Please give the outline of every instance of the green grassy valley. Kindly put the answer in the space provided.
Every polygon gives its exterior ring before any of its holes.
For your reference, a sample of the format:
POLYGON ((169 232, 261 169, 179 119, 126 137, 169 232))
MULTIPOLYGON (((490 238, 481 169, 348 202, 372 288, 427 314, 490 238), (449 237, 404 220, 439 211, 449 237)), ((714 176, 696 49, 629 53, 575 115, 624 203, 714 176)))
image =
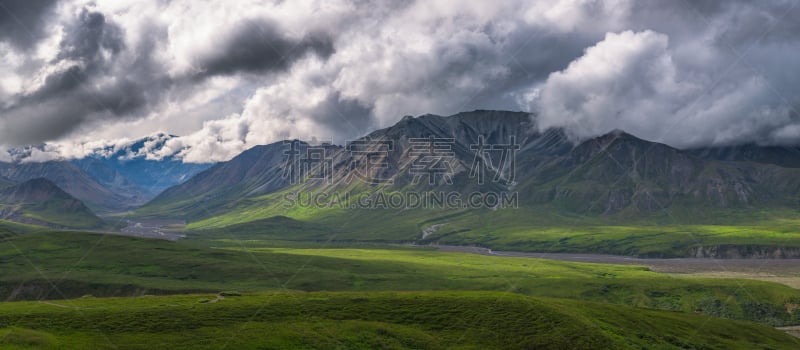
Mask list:
POLYGON ((187 228, 198 236, 208 239, 236 237, 240 239, 302 241, 381 242, 385 243, 412 242, 423 244, 437 243, 459 245, 475 245, 501 250, 540 252, 585 252, 650 257, 689 257, 700 247, 729 246, 740 247, 746 256, 747 251, 785 249, 800 251, 800 220, 793 213, 779 212, 746 211, 715 214, 713 220, 692 222, 688 220, 678 221, 668 218, 654 222, 607 219, 579 216, 564 216, 547 209, 523 208, 491 211, 431 210, 412 210, 397 212, 390 209, 379 209, 364 211, 330 208, 284 208, 277 198, 262 199, 260 207, 237 209, 234 213, 190 223, 187 228), (434 226, 436 230, 423 236, 423 230, 434 226))
POLYGON ((567 298, 578 301, 590 301, 644 308, 696 313, 708 316, 751 321, 773 326, 797 324, 800 314, 792 305, 800 304, 800 291, 781 284, 743 279, 708 278, 683 278, 650 271, 642 266, 594 264, 523 258, 491 257, 470 254, 437 252, 429 249, 397 246, 331 247, 313 243, 224 240, 207 241, 193 240, 173 242, 110 235, 53 232, 5 237, 0 245, 0 297, 6 300, 70 299, 88 295, 99 297, 171 294, 236 290, 245 292, 272 291, 497 291, 537 297, 567 298))

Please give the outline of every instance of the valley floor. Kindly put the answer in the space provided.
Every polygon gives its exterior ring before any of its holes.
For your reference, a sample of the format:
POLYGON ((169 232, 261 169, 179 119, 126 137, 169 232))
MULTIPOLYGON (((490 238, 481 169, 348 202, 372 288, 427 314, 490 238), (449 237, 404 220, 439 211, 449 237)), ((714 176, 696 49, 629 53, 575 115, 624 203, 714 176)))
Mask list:
POLYGON ((565 261, 610 264, 646 266, 656 272, 671 274, 682 277, 736 278, 766 281, 781 283, 800 290, 800 259, 723 259, 701 258, 637 258, 624 256, 601 254, 551 253, 541 253, 498 251, 485 248, 468 246, 435 245, 436 250, 444 252, 459 252, 502 257, 511 257, 532 258, 565 261))
MULTIPOLYGON (((404 246, 385 244, 189 238, 175 241, 78 232, 44 232, 4 236, 0 241, 0 298, 7 301, 0 304, 0 349, 97 348, 144 349, 165 348, 263 348, 475 348, 626 348, 792 349, 800 347, 800 341, 773 327, 800 325, 800 290, 782 284, 738 278, 710 278, 658 272, 629 258, 606 256, 606 263, 580 261, 599 257, 576 254, 542 256, 564 260, 538 259, 528 253, 491 252, 492 256, 435 250, 429 246, 404 246)), ((761 260, 750 261, 764 264, 773 272, 793 270, 761 260)), ((672 263, 686 259, 663 259, 672 263)))

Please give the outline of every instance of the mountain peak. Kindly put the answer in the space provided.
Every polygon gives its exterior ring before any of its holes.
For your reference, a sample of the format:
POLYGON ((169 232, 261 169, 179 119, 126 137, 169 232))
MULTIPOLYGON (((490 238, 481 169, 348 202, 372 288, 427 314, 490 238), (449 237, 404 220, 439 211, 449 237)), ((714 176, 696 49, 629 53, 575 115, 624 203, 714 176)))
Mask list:
POLYGON ((616 128, 598 137, 600 139, 620 139, 639 140, 643 140, 621 129, 616 128))
POLYGON ((604 134, 584 141, 580 144, 585 144, 587 143, 599 145, 605 147, 613 144, 618 145, 625 144, 634 147, 639 147, 643 146, 652 147, 665 147, 677 151, 675 148, 658 142, 646 140, 638 137, 621 129, 614 129, 604 134))
POLYGON ((620 137, 629 136, 633 136, 621 129, 616 128, 612 130, 608 133, 608 134, 620 137))
POLYGON ((40 202, 45 200, 58 199, 75 199, 55 184, 49 180, 44 178, 36 178, 24 182, 20 184, 0 190, 0 200, 7 202, 40 202))
POLYGON ((48 179, 42 178, 35 178, 14 186, 0 190, 0 203, 11 204, 4 209, 2 214, 4 219, 20 222, 59 228, 81 228, 81 229, 102 227, 105 223, 98 217, 81 201, 70 195, 48 179))

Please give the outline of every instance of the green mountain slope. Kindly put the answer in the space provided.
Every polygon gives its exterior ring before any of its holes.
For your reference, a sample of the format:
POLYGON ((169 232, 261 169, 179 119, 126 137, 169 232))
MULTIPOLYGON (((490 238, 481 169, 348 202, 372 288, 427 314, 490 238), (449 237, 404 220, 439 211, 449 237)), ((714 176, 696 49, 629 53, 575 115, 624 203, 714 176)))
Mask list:
MULTIPOLYGON (((160 216, 164 215, 195 218, 206 217, 224 213, 239 201, 246 198, 271 193, 286 187, 290 182, 282 176, 284 159, 284 146, 281 141, 270 145, 262 146, 257 146, 242 153, 230 161, 218 164, 203 172, 191 178, 184 183, 167 189, 144 207, 137 210, 139 216, 160 216)), ((298 143, 303 151, 307 145, 304 143, 298 143)))
POLYGON ((48 180, 41 178, 27 181, 21 184, 5 188, 0 190, 0 213, 3 219, 30 224, 61 228, 75 228, 80 229, 99 228, 104 225, 103 221, 99 218, 79 200, 73 197, 48 180))
MULTIPOLYGON (((529 244, 540 229, 579 226, 673 225, 664 237, 666 243, 681 237, 670 232, 688 230, 681 225, 767 224, 781 227, 765 227, 765 231, 790 231, 798 225, 800 206, 795 194, 800 193, 800 169, 757 161, 721 160, 639 139, 620 130, 574 144, 562 129, 536 130, 535 118, 525 112, 475 111, 445 117, 430 115, 407 117, 391 127, 368 134, 363 140, 391 141, 393 149, 385 151, 375 144, 355 153, 350 145, 324 147, 329 163, 301 170, 300 181, 293 183, 282 175, 288 174, 285 142, 258 146, 229 161, 220 164, 167 191, 137 211, 136 215, 186 219, 193 230, 220 229, 248 223, 257 230, 259 222, 282 215, 328 231, 312 235, 315 240, 335 235, 337 239, 399 241, 442 239, 450 243, 469 243, 508 248, 542 249, 541 244, 529 244), (491 205, 463 206, 465 202, 422 208, 354 208, 334 202, 312 203, 306 199, 319 194, 356 198, 395 194, 457 193, 464 201, 472 194, 503 194, 516 199, 512 208, 498 208, 491 205), (412 141, 431 137, 448 140, 449 184, 440 177, 430 184, 426 176, 415 182, 418 157, 412 141), (489 144, 518 143, 513 182, 502 168, 497 153, 486 160, 485 183, 479 183, 472 172, 475 158, 474 146, 482 139, 489 144), (365 175, 389 181, 372 184, 352 179, 359 167, 369 162, 385 164, 365 175), (532 237, 518 237, 513 243, 502 238, 518 232, 534 232, 532 237), (325 166, 329 167, 330 181, 314 178, 325 166), (425 238, 420 233, 431 227, 444 227, 425 238)), ((667 252, 669 256, 684 255, 702 244, 731 244, 740 242, 711 240, 689 233, 689 240, 680 238, 677 245, 652 247, 650 253, 667 252)), ((614 242, 600 251, 637 254, 641 247, 622 248, 614 242)), ((764 242, 772 246, 800 247, 800 241, 788 239, 764 242)), ((308 230, 285 229, 282 237, 308 238, 308 230)), ((572 241, 558 249, 603 246, 572 241)), ((297 151, 302 155, 309 146, 299 141, 297 151)))

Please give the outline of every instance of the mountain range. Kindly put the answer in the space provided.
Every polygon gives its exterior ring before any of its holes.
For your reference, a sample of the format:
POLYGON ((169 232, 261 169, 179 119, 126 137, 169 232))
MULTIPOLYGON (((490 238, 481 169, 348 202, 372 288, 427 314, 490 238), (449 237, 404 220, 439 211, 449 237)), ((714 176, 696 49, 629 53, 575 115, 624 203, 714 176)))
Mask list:
MULTIPOLYGON (((368 134, 363 140, 391 140, 394 146, 390 153, 371 148, 372 161, 387 165, 371 176, 389 180, 390 184, 357 187, 355 191, 371 191, 378 187, 391 191, 448 189, 464 193, 476 190, 511 190, 519 192, 519 200, 525 206, 550 205, 577 213, 587 212, 596 215, 644 214, 660 211, 674 206, 723 208, 784 207, 794 209, 797 205, 796 194, 800 189, 800 170, 789 165, 800 160, 800 153, 787 148, 767 148, 756 150, 749 146, 739 153, 723 149, 681 150, 662 144, 643 140, 619 130, 574 144, 563 130, 552 129, 541 132, 535 128, 535 118, 524 112, 475 111, 447 117, 431 115, 405 118, 394 126, 368 134), (488 181, 481 185, 469 176, 476 155, 470 148, 479 143, 481 136, 487 144, 503 144, 514 138, 520 147, 515 156, 517 162, 514 182, 506 184, 488 181), (453 185, 446 185, 439 181, 432 185, 425 181, 414 183, 415 154, 411 140, 429 138, 453 140, 447 147, 452 151, 450 175, 453 185)), ((269 145, 255 147, 229 161, 216 165, 186 182, 164 192, 142 208, 142 213, 153 207, 171 214, 186 215, 191 219, 199 219, 222 208, 232 208, 248 199, 290 189, 354 191, 353 185, 344 181, 353 172, 352 165, 366 162, 366 153, 355 153, 345 147, 331 146, 325 147, 332 162, 331 182, 309 181, 294 186, 281 176, 286 170, 284 142, 269 145)), ((493 164, 489 177, 496 176, 498 164, 493 164)), ((300 142, 299 152, 303 152, 308 145, 300 142)))
POLYGON ((509 225, 552 220, 566 222, 576 217, 607 222, 624 222, 676 216, 686 222, 713 222, 720 212, 758 213, 766 209, 795 215, 800 191, 800 148, 748 145, 681 150, 664 144, 643 140, 620 130, 577 142, 561 129, 538 130, 535 117, 529 113, 479 110, 446 117, 437 115, 407 116, 391 127, 375 131, 348 145, 312 145, 295 139, 251 148, 226 162, 215 164, 188 164, 172 157, 158 160, 130 156, 173 136, 162 135, 138 141, 125 148, 76 160, 39 163, 0 164, 0 187, 39 177, 47 178, 96 212, 109 213, 135 209, 131 215, 188 220, 190 229, 218 228, 280 218, 324 225, 334 223, 344 228, 356 227, 355 218, 380 223, 392 218, 411 222, 397 225, 396 230, 418 232, 422 226, 468 219, 476 214, 513 217, 509 225), (299 193, 331 193, 368 196, 378 193, 422 193, 426 192, 471 193, 513 193, 518 201, 515 214, 499 206, 436 208, 432 210, 346 210, 340 207, 287 207, 286 198, 296 198, 299 193), (287 151, 303 157, 312 152, 325 161, 287 161, 287 151), (514 159, 512 172, 503 158, 504 154, 514 159), (433 164, 445 170, 419 169, 433 164))
POLYGON ((172 154, 158 159, 151 158, 148 152, 156 152, 164 147, 165 143, 176 136, 159 133, 149 137, 137 140, 125 146, 112 149, 107 149, 103 152, 97 152, 81 159, 77 159, 72 162, 102 184, 108 187, 120 188, 124 193, 124 189, 129 189, 131 195, 140 201, 134 204, 141 204, 145 201, 149 200, 167 188, 183 182, 212 165, 211 163, 186 163, 172 154))
POLYGON ((46 178, 74 197, 82 201, 95 212, 102 214, 123 212, 137 207, 145 203, 167 188, 180 183, 201 171, 208 168, 211 164, 184 163, 173 156, 157 159, 149 159, 142 150, 146 145, 151 150, 160 148, 173 135, 156 134, 119 147, 98 150, 82 159, 58 160, 43 162, 28 162, 23 159, 15 162, 0 162, 0 187, 7 186, 38 178, 46 178))

